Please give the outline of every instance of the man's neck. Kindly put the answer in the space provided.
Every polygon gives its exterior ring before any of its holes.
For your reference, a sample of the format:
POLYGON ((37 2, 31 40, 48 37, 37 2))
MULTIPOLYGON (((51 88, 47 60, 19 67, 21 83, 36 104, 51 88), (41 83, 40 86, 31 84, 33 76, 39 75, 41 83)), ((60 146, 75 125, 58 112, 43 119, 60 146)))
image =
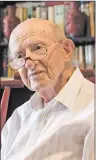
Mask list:
POLYGON ((42 100, 43 104, 45 104, 52 100, 56 95, 56 93, 54 89, 54 88, 46 86, 48 87, 46 88, 45 88, 39 93, 43 100, 43 102, 42 100))

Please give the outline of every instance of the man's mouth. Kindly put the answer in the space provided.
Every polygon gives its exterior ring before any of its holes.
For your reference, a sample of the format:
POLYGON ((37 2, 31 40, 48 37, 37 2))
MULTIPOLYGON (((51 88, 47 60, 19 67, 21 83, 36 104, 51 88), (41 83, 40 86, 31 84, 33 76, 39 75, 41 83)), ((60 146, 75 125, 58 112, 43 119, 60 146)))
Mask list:
POLYGON ((30 78, 32 76, 42 73, 44 71, 35 71, 31 72, 28 76, 30 78))

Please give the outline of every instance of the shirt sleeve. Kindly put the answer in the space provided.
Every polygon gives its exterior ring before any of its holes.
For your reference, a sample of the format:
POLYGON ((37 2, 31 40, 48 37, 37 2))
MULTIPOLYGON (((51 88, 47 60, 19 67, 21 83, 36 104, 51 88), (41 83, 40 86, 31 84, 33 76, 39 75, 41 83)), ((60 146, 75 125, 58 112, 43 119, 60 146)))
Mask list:
POLYGON ((94 157, 94 127, 92 127, 89 132, 85 138, 84 147, 83 151, 83 155, 82 160, 95 160, 94 157))
POLYGON ((6 139, 8 134, 8 126, 10 126, 11 116, 7 121, 2 130, 1 135, 1 148, 2 146, 2 145, 6 143, 6 139))
POLYGON ((21 119, 19 113, 18 115, 18 110, 16 109, 13 113, 12 115, 7 121, 2 130, 1 135, 1 155, 2 159, 1 157, 2 160, 5 154, 6 156, 6 152, 9 152, 7 151, 11 149, 10 148, 16 136, 17 135, 20 128, 21 123, 21 119))
POLYGON ((24 118, 27 114, 27 112, 30 112, 29 107, 29 101, 26 102, 22 105, 15 109, 13 113, 9 119, 7 121, 2 130, 1 135, 1 159, 4 159, 4 155, 5 157, 10 150, 16 138, 16 137, 20 130, 22 125, 22 122, 24 118))

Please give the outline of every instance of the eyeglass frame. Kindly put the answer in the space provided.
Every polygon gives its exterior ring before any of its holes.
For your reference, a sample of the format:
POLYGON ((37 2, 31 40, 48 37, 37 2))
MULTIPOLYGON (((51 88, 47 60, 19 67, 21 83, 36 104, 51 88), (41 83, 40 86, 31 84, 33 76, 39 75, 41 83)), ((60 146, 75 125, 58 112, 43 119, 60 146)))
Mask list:
MULTIPOLYGON (((21 58, 18 58, 20 59, 14 58, 16 59, 10 62, 9 62, 8 66, 9 65, 12 69, 17 70, 23 67, 24 67, 24 66, 26 62, 26 60, 31 59, 29 60, 36 61, 36 60, 34 60, 29 57, 25 57, 21 58), (11 63, 16 60, 20 60, 23 59, 25 61, 21 64, 24 64, 18 68, 16 68, 12 67, 11 63)), ((37 60, 41 60, 45 58, 47 56, 47 52, 49 48, 53 47, 53 46, 58 44, 62 42, 60 41, 57 42, 48 47, 45 47, 46 51, 46 53, 44 57, 39 59, 37 59, 37 60)), ((36 52, 35 50, 34 52, 36 52)))

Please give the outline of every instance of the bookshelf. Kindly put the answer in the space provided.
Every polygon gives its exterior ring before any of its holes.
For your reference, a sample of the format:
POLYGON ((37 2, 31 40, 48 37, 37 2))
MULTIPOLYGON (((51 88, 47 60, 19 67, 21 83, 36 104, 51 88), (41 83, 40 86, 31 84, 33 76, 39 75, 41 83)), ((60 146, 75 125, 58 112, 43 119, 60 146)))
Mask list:
POLYGON ((17 80, 8 78, 3 79, 5 78, 1 78, 0 87, 1 88, 5 88, 3 87, 7 86, 11 88, 23 88, 24 86, 23 82, 21 80, 17 80))
POLYGON ((90 44, 94 44, 95 42, 95 38, 90 36, 91 37, 86 36, 84 37, 77 37, 73 38, 69 37, 75 44, 77 46, 81 45, 85 45, 86 43, 86 45, 90 44))
MULTIPOLYGON (((35 1, 29 2, 16 2, 8 1, 10 2, 4 1, 6 2, 1 1, 3 2, 0 2, 0 6, 2 11, 8 6, 6 5, 16 5, 17 9, 20 7, 21 8, 25 8, 26 13, 27 13, 29 7, 32 8, 32 13, 34 18, 36 15, 36 11, 37 7, 42 8, 43 12, 46 12, 46 11, 45 7, 47 8, 47 13, 44 15, 47 15, 47 18, 46 17, 42 17, 47 19, 48 19, 48 10, 51 6, 51 9, 54 9, 54 6, 64 5, 64 12, 67 13, 69 8, 70 2, 59 2, 61 1, 55 2, 44 2, 40 1, 36 2, 35 1), (43 10, 44 8, 45 10, 43 10), (68 7, 65 7, 66 6, 68 7)), ((95 44, 95 36, 93 36, 92 37, 91 32, 83 36, 79 37, 72 37, 67 35, 68 38, 72 39, 75 45, 78 49, 75 50, 78 50, 80 45, 81 46, 84 48, 81 50, 89 50, 88 45, 91 49, 95 44), (88 49, 85 49, 86 48, 88 49)), ((5 76, 6 80, 2 79, 1 80, 1 85, 2 89, 5 85, 12 87, 13 88, 20 88, 24 87, 20 79, 18 80, 8 78, 8 76, 5 76)), ((87 66, 89 67, 85 67, 88 65, 83 64, 83 68, 81 67, 86 78, 87 77, 93 76, 94 65, 93 63, 95 62, 92 62, 92 66, 90 65, 87 66), (93 74, 90 74, 91 73, 93 74)), ((0 58, 3 51, 3 50, 7 49, 8 45, 8 43, 3 41, 4 35, 2 33, 3 29, 1 24, 1 26, 0 45, 0 50, 1 50, 0 54, 0 58)), ((88 4, 90 7, 90 2, 88 1, 83 3, 83 1, 81 1, 82 9, 86 14, 90 14, 88 12, 88 4)), ((80 59, 84 59, 84 61, 83 63, 85 63, 86 58, 87 59, 89 59, 85 57, 80 59)), ((93 58, 94 60, 94 56, 90 54, 89 57, 93 58)), ((75 64, 76 66, 79 60, 76 59, 76 64, 75 64)), ((25 15, 26 17, 21 21, 28 18, 27 15, 25 15)), ((0 19, 2 25, 2 17, 0 19)), ((16 12, 16 17, 17 15, 20 19, 19 14, 18 16, 16 12)), ((88 25, 87 23, 88 26, 90 22, 88 21, 87 21, 88 25)), ((81 55, 83 55, 83 56, 87 53, 85 53, 81 55)), ((91 14, 91 18, 92 20, 92 16, 91 14)), ((93 55, 93 51, 92 49, 92 53, 93 55)), ((1 72, 1 76, 3 76, 2 74, 1 72)), ((77 58, 77 57, 78 56, 74 57, 77 58)), ((57 20, 56 22, 58 23, 57 20)), ((42 18, 41 16, 40 18, 42 18)), ((3 16, 4 18, 4 15, 3 16)), ((85 29, 86 31, 86 28, 85 29)))

